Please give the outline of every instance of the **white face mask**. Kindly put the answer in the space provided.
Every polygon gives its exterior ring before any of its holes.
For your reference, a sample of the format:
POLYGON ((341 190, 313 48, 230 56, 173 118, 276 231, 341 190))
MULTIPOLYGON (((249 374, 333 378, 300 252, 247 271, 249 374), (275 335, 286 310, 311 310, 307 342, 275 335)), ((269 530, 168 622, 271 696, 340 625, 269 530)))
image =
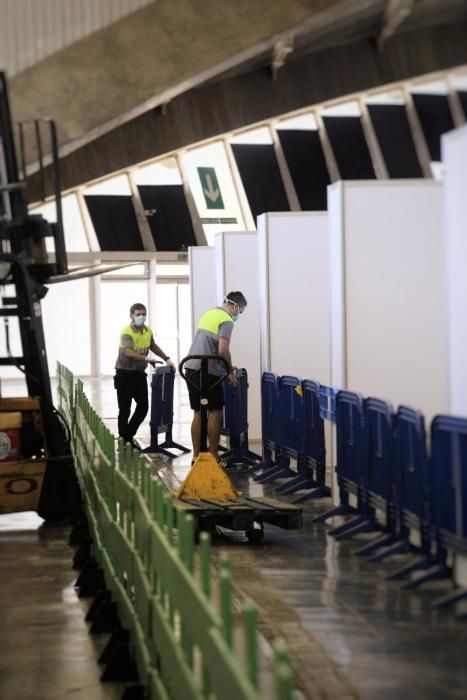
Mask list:
POLYGON ((134 325, 139 326, 141 326, 145 324, 146 320, 146 315, 137 315, 139 316, 134 316, 133 319, 134 325))
POLYGON ((240 308, 239 304, 237 304, 226 297, 225 297, 223 302, 227 302, 233 305, 234 305, 235 309, 236 309, 235 313, 231 315, 232 319, 235 323, 239 318, 241 313, 243 313, 245 307, 241 308, 240 308))

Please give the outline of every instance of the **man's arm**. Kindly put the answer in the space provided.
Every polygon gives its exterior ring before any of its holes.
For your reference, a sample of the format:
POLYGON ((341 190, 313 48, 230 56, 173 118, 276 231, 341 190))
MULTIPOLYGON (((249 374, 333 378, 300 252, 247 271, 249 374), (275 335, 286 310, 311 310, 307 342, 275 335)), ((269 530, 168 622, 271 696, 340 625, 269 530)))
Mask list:
POLYGON ((230 351, 230 340, 225 338, 219 338, 218 349, 219 354, 227 361, 230 372, 233 369, 230 351))
POLYGON ((151 339, 150 349, 155 355, 159 357, 165 361, 170 358, 166 354, 154 341, 153 336, 151 339))
POLYGON ((176 370, 175 365, 170 358, 154 341, 153 337, 151 337, 150 350, 156 355, 165 361, 168 367, 171 367, 175 372, 176 370))
MULTIPOLYGON (((146 354, 143 354, 136 351, 133 346, 133 342, 130 336, 122 336, 122 350, 124 355, 134 360, 138 360, 142 362, 147 363, 148 362, 146 354)), ((150 349, 152 352, 166 361, 169 359, 168 357, 162 350, 154 341, 153 336, 151 336, 150 349)))
POLYGON ((143 355, 135 351, 134 349, 130 348, 124 348, 123 350, 123 354, 127 357, 132 358, 130 359, 146 362, 146 358, 145 355, 143 355))
POLYGON ((231 386, 236 386, 236 379, 232 363, 230 351, 230 340, 225 338, 219 338, 218 353, 228 362, 229 370, 227 380, 231 386))

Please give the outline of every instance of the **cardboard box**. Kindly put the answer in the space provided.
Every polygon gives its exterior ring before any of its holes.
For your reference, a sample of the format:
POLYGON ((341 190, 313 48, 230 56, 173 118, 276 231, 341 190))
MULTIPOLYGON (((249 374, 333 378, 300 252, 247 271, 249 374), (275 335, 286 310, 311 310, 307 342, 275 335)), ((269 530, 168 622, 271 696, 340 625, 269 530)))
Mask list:
POLYGON ((0 412, 0 462, 15 461, 21 459, 20 448, 20 430, 22 423, 22 416, 20 412, 0 412))
POLYGON ((8 463, 0 462, 0 514, 16 512, 37 510, 45 472, 47 463, 46 460, 27 460, 14 463, 12 462, 8 463))

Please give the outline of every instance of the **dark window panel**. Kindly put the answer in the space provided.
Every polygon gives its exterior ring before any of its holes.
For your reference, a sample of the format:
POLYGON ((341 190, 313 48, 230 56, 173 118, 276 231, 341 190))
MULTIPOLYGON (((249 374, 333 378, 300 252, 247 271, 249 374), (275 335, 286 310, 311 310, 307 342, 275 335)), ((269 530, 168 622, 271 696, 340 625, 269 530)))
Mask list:
POLYGON ((115 195, 86 195, 85 199, 101 250, 106 251, 140 251, 144 250, 131 197, 115 195))
POLYGON ((362 126, 360 117, 348 116, 322 116, 339 170, 342 179, 375 179, 375 174, 362 126))
POLYGON ((417 155, 409 125, 405 105, 385 104, 367 104, 370 116, 390 178, 415 178, 424 177, 417 155))
POLYGON ((284 130, 280 129, 277 131, 299 202, 302 210, 314 211, 327 209, 327 187, 330 183, 330 179, 321 145, 318 131, 310 130, 284 130))
POLYGON ((464 114, 467 120, 467 91, 458 91, 458 95, 463 108, 464 114))
POLYGON ((184 250, 191 246, 197 245, 194 231, 184 192, 182 185, 143 185, 138 187, 145 211, 154 210, 153 214, 148 215, 148 220, 157 251, 173 251, 184 250))
POLYGON ((453 129, 454 126, 447 96, 416 93, 412 95, 415 106, 428 147, 432 161, 441 161, 441 135, 453 129))
POLYGON ((232 148, 252 214, 256 222, 257 216, 267 212, 277 212, 290 210, 276 158, 273 146, 266 144, 232 144, 232 148))

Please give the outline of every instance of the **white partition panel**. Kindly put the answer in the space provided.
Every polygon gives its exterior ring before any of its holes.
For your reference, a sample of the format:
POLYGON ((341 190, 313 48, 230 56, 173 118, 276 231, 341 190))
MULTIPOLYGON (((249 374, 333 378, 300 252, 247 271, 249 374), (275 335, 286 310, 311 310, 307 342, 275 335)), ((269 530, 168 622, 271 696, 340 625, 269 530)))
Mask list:
POLYGON ((289 374, 319 381, 325 384, 330 383, 329 259, 327 213, 292 212, 264 214, 258 218, 258 247, 261 350, 261 370, 273 372, 280 375, 289 374))
POLYGON ((442 143, 445 178, 444 183, 444 212, 446 255, 446 269, 448 316, 449 360, 449 407, 451 412, 458 415, 467 416, 467 316, 466 311, 467 287, 467 125, 443 136, 442 143))
POLYGON ((447 321, 445 309, 444 264, 442 213, 442 184, 437 182, 422 180, 380 182, 339 182, 329 187, 329 214, 332 257, 331 266, 331 286, 333 290, 332 317, 332 384, 391 401, 396 406, 402 403, 421 409, 429 422, 434 414, 448 409, 447 371, 447 321))
POLYGON ((217 285, 217 297, 220 302, 226 293, 237 290, 243 291, 248 303, 247 308, 236 324, 233 332, 231 344, 232 359, 235 366, 247 368, 249 387, 248 413, 249 417, 249 439, 261 439, 261 381, 258 283, 258 257, 256 233, 246 232, 222 232, 215 235, 215 246, 217 285))
POLYGON ((216 272, 214 248, 209 246, 202 246, 198 247, 189 247, 190 280, 191 302, 191 317, 192 335, 194 335, 200 317, 204 312, 218 303, 216 284, 216 272))
MULTIPOLYGON (((279 375, 288 374, 306 379, 316 380, 323 384, 330 384, 330 353, 329 240, 327 214, 322 212, 267 213, 258 218, 258 247, 261 350, 261 372, 271 371, 279 375)), ((326 462, 329 467, 334 463, 331 424, 326 421, 325 428, 326 450, 326 462)))

